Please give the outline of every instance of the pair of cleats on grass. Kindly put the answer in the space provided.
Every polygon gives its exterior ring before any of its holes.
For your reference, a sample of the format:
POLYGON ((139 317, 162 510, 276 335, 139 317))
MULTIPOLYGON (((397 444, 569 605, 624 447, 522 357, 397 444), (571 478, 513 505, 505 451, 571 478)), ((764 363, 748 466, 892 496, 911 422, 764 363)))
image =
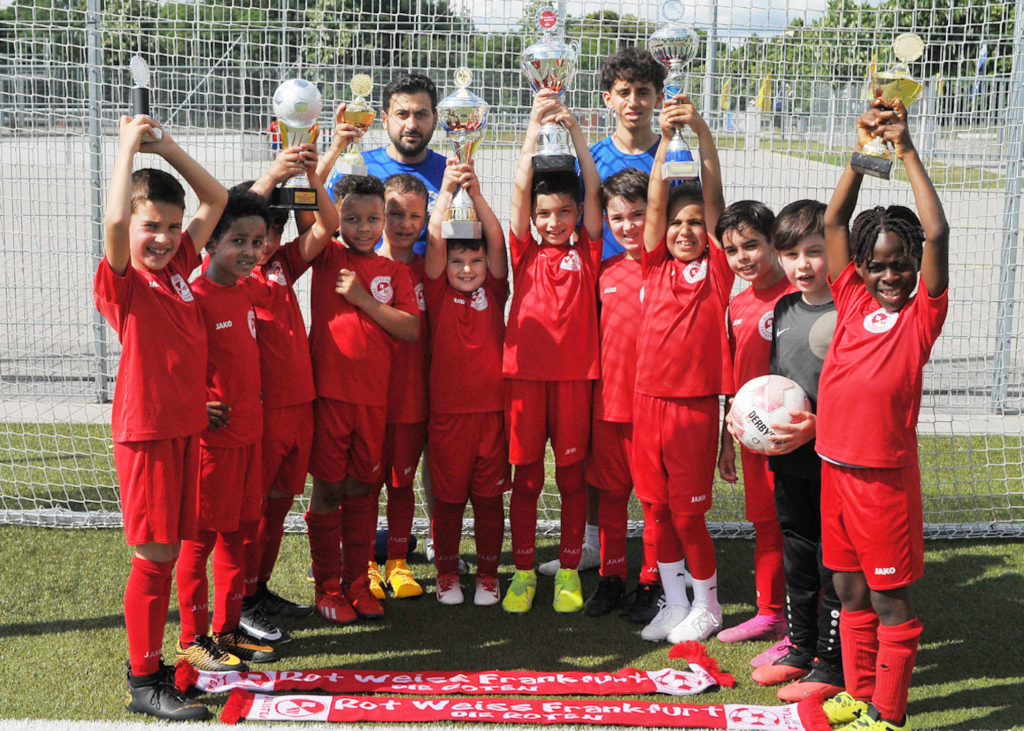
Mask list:
MULTIPOLYGON (((537 581, 536 572, 532 569, 520 570, 516 569, 501 605, 509 613, 520 614, 530 611, 535 597, 537 581)), ((555 574, 553 608, 557 613, 571 613, 581 611, 584 604, 578 570, 559 568, 555 574)))
MULTIPOLYGON (((438 575, 436 582, 437 599, 442 604, 452 606, 464 603, 464 598, 459 574, 438 575)), ((478 574, 475 581, 474 604, 478 606, 492 606, 498 603, 500 599, 499 585, 497 576, 482 575, 478 574)))
POLYGON ((843 691, 824 701, 822 709, 830 725, 841 731, 909 731, 910 727, 909 719, 905 717, 901 722, 890 721, 880 718, 878 711, 872 704, 855 698, 847 692, 843 691))
POLYGON ((385 587, 389 587, 396 598, 400 599, 417 598, 425 592, 422 587, 414 578, 411 570, 404 559, 386 560, 383 572, 380 566, 376 561, 370 561, 368 569, 368 577, 371 591, 377 599, 382 600, 386 598, 385 587))

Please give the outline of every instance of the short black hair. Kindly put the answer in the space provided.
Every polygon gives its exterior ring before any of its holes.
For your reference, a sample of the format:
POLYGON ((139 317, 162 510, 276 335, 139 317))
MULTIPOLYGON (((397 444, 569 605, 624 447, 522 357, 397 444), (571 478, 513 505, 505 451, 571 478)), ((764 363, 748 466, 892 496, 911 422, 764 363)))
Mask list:
POLYGON ((601 85, 603 91, 610 91, 616 82, 621 79, 630 83, 648 82, 652 83, 656 92, 662 92, 667 71, 663 65, 657 62, 648 50, 637 47, 626 47, 606 57, 602 63, 601 72, 601 85))
POLYGON ((477 251, 486 250, 486 243, 483 238, 454 238, 446 240, 446 249, 449 254, 454 250, 458 250, 477 251))
POLYGON ((220 239, 236 220, 252 216, 262 218, 268 225, 270 221, 270 210, 267 200, 261 196, 248 190, 242 190, 237 186, 229 190, 227 203, 207 243, 205 248, 212 251, 220 239))
POLYGON ((564 195, 570 197, 576 202, 580 203, 582 190, 579 176, 573 171, 559 171, 553 172, 534 173, 531 190, 531 206, 535 205, 537 195, 564 195))
MULTIPOLYGON (((271 208, 267 225, 272 227, 277 226, 283 228, 288 222, 290 213, 290 209, 275 208, 271 208)), ((250 179, 242 182, 232 187, 229 192, 236 190, 248 191, 255 184, 255 180, 250 179)))
POLYGON ((641 170, 630 168, 626 168, 615 173, 603 181, 601 191, 601 203, 602 209, 606 209, 610 198, 619 197, 628 201, 642 201, 646 202, 649 184, 649 174, 641 170))
POLYGON ((863 265, 871 260, 879 234, 885 232, 895 234, 901 241, 902 253, 915 262, 915 267, 919 269, 923 252, 923 244, 925 236, 922 224, 915 213, 905 206, 895 205, 886 208, 879 206, 864 211, 857 216, 852 226, 848 242, 849 255, 855 265, 863 265))
POLYGON ((185 209, 185 191, 182 185, 175 177, 164 171, 153 168, 143 168, 134 172, 131 177, 130 192, 130 210, 133 214, 143 202, 149 201, 155 203, 169 203, 185 209))
POLYGON ((410 173, 399 173, 390 176, 384 182, 385 193, 389 192, 393 190, 402 194, 413 193, 421 196, 424 200, 426 206, 429 206, 430 196, 427 188, 422 179, 410 173))
POLYGON ((344 198, 350 195, 377 196, 383 201, 385 197, 385 190, 384 183, 377 178, 369 175, 344 175, 335 184, 333 190, 335 204, 339 205, 344 198))
POLYGON ((383 109, 385 113, 389 111, 391 98, 395 94, 413 94, 425 92, 429 95, 431 102, 431 110, 436 112, 437 100, 438 102, 436 84, 428 77, 421 74, 411 73, 391 80, 384 88, 382 96, 383 109))
POLYGON ((787 204, 779 213, 772 228, 771 237, 771 242, 775 250, 780 252, 792 249, 803 239, 813 235, 824 236, 824 215, 826 208, 826 204, 812 199, 802 199, 787 204))
POLYGON ((684 181, 670 187, 668 199, 666 207, 666 216, 675 206, 679 206, 687 204, 695 204, 703 207, 704 203, 702 187, 699 181, 684 181))
POLYGON ((766 241, 770 240, 772 228, 775 221, 775 214, 769 207, 759 201, 749 200, 742 200, 730 204, 723 212, 716 225, 715 234, 716 239, 721 242, 725 233, 731 230, 741 231, 748 228, 762 235, 766 241))

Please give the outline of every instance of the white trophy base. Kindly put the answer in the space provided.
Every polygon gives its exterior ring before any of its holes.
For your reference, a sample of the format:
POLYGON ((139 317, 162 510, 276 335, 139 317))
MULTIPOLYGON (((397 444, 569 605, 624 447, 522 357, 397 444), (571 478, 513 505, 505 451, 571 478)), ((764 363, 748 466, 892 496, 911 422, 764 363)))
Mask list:
POLYGON ((482 224, 478 221, 452 220, 447 220, 442 222, 442 237, 446 239, 480 239, 482 236, 482 224))
POLYGON ((662 164, 662 180, 695 180, 699 178, 699 167, 697 161, 667 161, 662 164))
POLYGON ((364 176, 368 174, 368 170, 366 166, 360 163, 344 162, 338 161, 334 167, 334 172, 341 176, 356 175, 364 176))

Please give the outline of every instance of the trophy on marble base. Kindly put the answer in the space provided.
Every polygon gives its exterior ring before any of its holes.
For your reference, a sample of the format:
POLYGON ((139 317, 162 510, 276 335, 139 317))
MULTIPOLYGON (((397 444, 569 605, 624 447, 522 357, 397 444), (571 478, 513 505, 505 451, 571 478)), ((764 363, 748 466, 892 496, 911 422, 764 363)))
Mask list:
MULTIPOLYGON (((647 48, 658 62, 667 68, 668 72, 664 82, 665 102, 669 101, 682 92, 682 86, 685 80, 685 68, 697 53, 699 41, 695 33, 680 22, 683 15, 683 7, 679 0, 668 0, 661 6, 662 14, 667 23, 650 36, 647 42, 647 48)), ((671 181, 695 180, 699 178, 699 164, 694 158, 681 129, 677 128, 669 144, 662 168, 662 178, 671 181)))
MULTIPOLYGON (((303 79, 289 79, 278 86, 273 97, 273 111, 277 118, 281 141, 283 148, 316 141, 319 129, 317 121, 321 110, 321 94, 315 85, 303 79)), ((296 210, 317 210, 317 193, 303 173, 289 179, 272 191, 270 208, 296 210)))
MULTIPOLYGON (((374 85, 372 78, 366 74, 357 74, 350 80, 350 88, 354 96, 353 100, 347 103, 344 115, 345 122, 360 128, 364 133, 370 126, 376 117, 376 111, 369 104, 366 99, 374 85)), ((367 168, 363 161, 359 140, 357 139, 350 142, 333 168, 340 175, 367 175, 367 168)))
MULTIPOLYGON (((141 115, 150 117, 150 70, 148 64, 139 54, 131 58, 129 67, 133 78, 133 85, 131 89, 131 116, 136 117, 141 115)), ((145 133, 152 141, 158 141, 162 139, 162 130, 153 128, 152 133, 145 133)))
MULTIPOLYGON (((437 104, 439 121, 453 147, 455 156, 461 163, 468 163, 472 158, 485 134, 489 104, 467 88, 472 81, 472 72, 467 68, 459 68, 455 74, 456 91, 437 104)), ((482 226, 477 216, 474 205, 464 189, 460 188, 454 196, 442 226, 442 236, 446 239, 479 239, 482 235, 482 226)))
MULTIPOLYGON (((869 92, 872 99, 877 98, 890 103, 898 98, 905 107, 910 107, 920 96, 924 86, 910 76, 908 64, 921 56, 924 50, 924 44, 919 35, 908 33, 896 37, 893 43, 893 48, 898 61, 891 69, 873 74, 869 84, 869 92)), ((851 159, 851 167, 857 172, 887 180, 890 178, 892 163, 888 144, 881 137, 876 137, 864 145, 861 152, 854 152, 851 159)))

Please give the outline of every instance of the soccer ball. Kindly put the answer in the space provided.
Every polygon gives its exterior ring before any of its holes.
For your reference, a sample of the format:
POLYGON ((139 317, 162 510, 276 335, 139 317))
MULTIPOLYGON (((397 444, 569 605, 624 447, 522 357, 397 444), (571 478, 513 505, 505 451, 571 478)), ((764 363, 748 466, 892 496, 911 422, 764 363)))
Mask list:
POLYGON ((804 390, 794 381, 780 375, 768 375, 754 378, 746 383, 737 391, 730 411, 734 434, 739 441, 750 450, 763 453, 769 448, 776 433, 772 428, 772 424, 787 424, 792 422, 789 411, 810 411, 810 402, 804 390))
POLYGON ((321 111, 322 103, 321 94, 315 85, 303 79, 291 79, 284 82, 277 87, 273 97, 273 107, 275 116, 288 126, 297 129, 305 129, 311 127, 318 119, 321 111))

